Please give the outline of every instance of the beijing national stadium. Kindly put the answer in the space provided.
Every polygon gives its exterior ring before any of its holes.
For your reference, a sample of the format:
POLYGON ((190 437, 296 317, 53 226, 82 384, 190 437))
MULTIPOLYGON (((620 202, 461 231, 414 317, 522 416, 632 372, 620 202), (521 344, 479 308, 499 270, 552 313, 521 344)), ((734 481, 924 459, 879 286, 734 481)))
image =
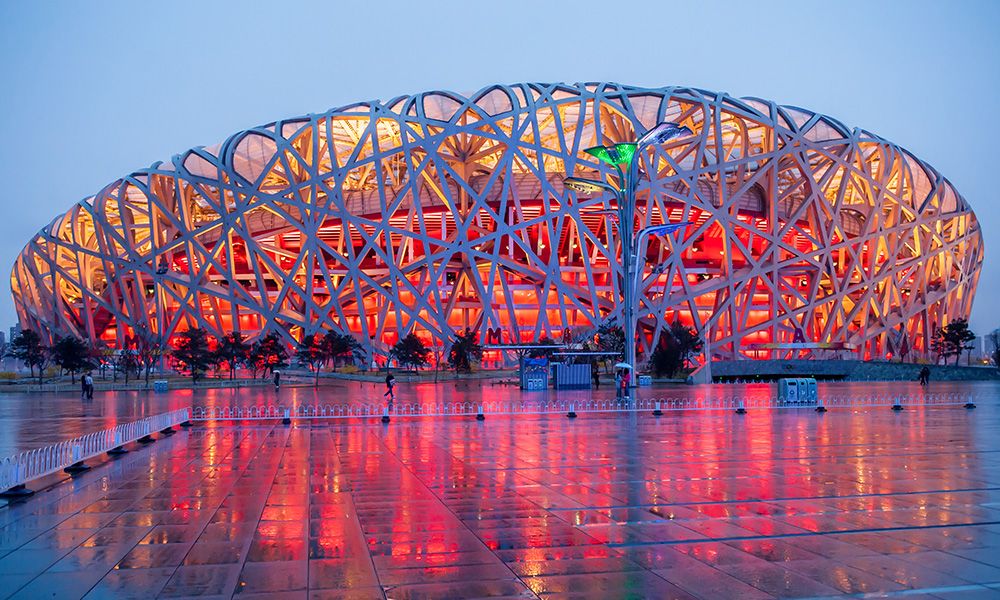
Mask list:
POLYGON ((375 358, 412 331, 433 348, 447 348, 456 331, 472 328, 490 346, 532 343, 546 337, 559 341, 623 322, 623 288, 634 284, 634 317, 641 359, 673 323, 680 322, 709 337, 714 359, 822 358, 841 351, 859 358, 926 357, 934 330, 969 314, 984 254, 980 225, 968 204, 943 175, 902 148, 870 132, 801 108, 685 87, 642 88, 609 83, 492 85, 470 95, 439 91, 355 104, 240 131, 217 146, 192 148, 113 182, 60 215, 28 242, 12 269, 11 286, 21 325, 48 336, 71 335, 119 348, 140 328, 170 336, 194 327, 218 337, 237 330, 252 338, 275 330, 290 344, 307 334, 333 330, 353 334, 375 358), (623 169, 593 149, 623 146, 634 152, 633 194, 621 196, 623 169), (658 143, 631 145, 662 123, 671 123, 683 133, 658 143), (567 184, 567 177, 594 182, 590 192, 567 184), (623 237, 642 241, 623 256, 623 237), (629 218, 622 220, 622 202, 630 202, 629 218))

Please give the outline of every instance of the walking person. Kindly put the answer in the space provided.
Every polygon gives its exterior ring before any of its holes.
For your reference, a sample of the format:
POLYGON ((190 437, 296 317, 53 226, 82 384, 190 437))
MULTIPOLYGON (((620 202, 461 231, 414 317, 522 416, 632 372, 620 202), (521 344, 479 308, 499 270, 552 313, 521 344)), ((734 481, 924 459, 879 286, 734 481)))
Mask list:
POLYGON ((87 391, 88 391, 86 379, 86 373, 81 373, 80 377, 81 389, 81 396, 82 400, 87 398, 87 391))
POLYGON ((84 382, 85 380, 86 395, 87 400, 93 400, 94 390, 94 385, 92 375, 89 371, 85 377, 84 382))
POLYGON ((925 364, 920 371, 919 375, 919 379, 921 386, 927 386, 929 383, 930 371, 929 369, 925 364))
POLYGON ((600 385, 599 369, 596 361, 591 362, 591 373, 593 384, 594 389, 599 389, 600 385))
POLYGON ((622 399, 622 387, 623 377, 621 369, 616 369, 615 374, 616 399, 622 399))
POLYGON ((623 389, 623 395, 625 399, 630 399, 630 398, 631 369, 624 369, 622 385, 623 389))
POLYGON ((276 390, 278 390, 280 385, 280 378, 281 374, 279 370, 274 370, 273 373, 273 381, 275 389, 276 390))
POLYGON ((389 398, 389 405, 391 406, 394 400, 394 390, 396 378, 390 373, 385 378, 386 391, 383 396, 389 398))

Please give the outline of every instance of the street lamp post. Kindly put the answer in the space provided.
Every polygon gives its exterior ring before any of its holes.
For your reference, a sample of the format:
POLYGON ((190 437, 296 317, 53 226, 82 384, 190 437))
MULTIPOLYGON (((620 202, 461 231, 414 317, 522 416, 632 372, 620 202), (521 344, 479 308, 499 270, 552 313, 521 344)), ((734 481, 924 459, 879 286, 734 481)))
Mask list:
MULTIPOLYGON (((638 166, 635 156, 648 146, 662 144, 674 138, 693 133, 686 127, 670 122, 663 122, 651 129, 635 142, 619 143, 609 147, 599 145, 583 151, 616 168, 619 185, 613 186, 605 181, 571 177, 564 178, 564 185, 573 191, 588 193, 610 192, 617 200, 616 214, 621 245, 623 314, 626 349, 625 361, 635 373, 636 367, 636 334, 635 299, 640 271, 635 267, 639 257, 640 245, 649 235, 668 234, 691 223, 668 224, 645 228, 636 235, 634 230, 635 208, 635 194, 638 181, 638 166)), ((636 385, 636 377, 631 377, 631 385, 636 385)))
POLYGON ((166 329, 164 321, 165 315, 165 309, 162 296, 162 279, 169 271, 169 267, 165 260, 161 257, 156 269, 154 279, 154 291, 156 298, 157 339, 157 344, 159 348, 159 356, 157 360, 157 367, 160 374, 162 375, 164 368, 163 360, 164 356, 164 346, 166 342, 166 329))

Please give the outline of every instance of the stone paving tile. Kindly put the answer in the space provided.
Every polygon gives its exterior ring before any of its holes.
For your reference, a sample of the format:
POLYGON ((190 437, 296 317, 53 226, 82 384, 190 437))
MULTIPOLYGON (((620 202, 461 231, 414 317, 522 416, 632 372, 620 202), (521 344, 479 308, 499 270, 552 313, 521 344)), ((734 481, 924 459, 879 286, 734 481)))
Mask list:
POLYGON ((678 568, 656 570, 652 572, 696 598, 706 600, 768 600, 776 597, 750 585, 720 570, 701 562, 695 561, 690 565, 678 568))
POLYGON ((974 598, 1000 595, 1000 414, 997 403, 982 402, 976 412, 954 409, 812 413, 804 411, 648 416, 489 418, 484 422, 432 419, 376 423, 252 424, 240 426, 198 426, 55 485, 23 504, 0 508, 0 598, 73 597, 104 598, 416 598, 420 597, 737 598, 805 597, 906 592, 908 598, 974 598))
POLYGON ((654 598, 677 600, 688 600, 697 598, 653 572, 643 570, 612 573, 591 573, 571 575, 551 575, 525 578, 526 585, 536 594, 541 597, 578 598, 621 598, 625 599, 654 598))
POLYGON ((88 600, 114 600, 118 599, 127 600, 143 600, 156 596, 173 574, 175 566, 150 569, 131 569, 111 570, 92 588, 83 596, 88 600))
POLYGON ((847 594, 867 594, 896 591, 906 589, 903 585, 877 576, 866 571, 849 566, 839 561, 832 561, 824 559, 791 560, 781 564, 783 567, 847 594))

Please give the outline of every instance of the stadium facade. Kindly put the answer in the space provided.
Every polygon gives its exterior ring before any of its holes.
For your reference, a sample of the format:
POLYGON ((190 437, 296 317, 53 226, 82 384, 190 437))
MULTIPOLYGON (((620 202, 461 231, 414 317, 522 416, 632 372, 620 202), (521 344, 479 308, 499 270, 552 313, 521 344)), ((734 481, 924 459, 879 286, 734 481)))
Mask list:
POLYGON ((616 183, 616 171, 584 152, 587 147, 634 140, 661 121, 676 122, 694 132, 640 152, 634 230, 671 222, 693 223, 676 234, 650 237, 642 255, 637 314, 641 353, 647 352, 676 320, 708 335, 715 358, 787 358, 849 353, 861 358, 923 356, 935 328, 969 314, 983 259, 981 229, 969 205, 943 176, 905 150, 865 130, 850 128, 827 116, 765 100, 681 87, 643 88, 609 83, 494 85, 467 96, 439 91, 356 104, 241 131, 215 147, 197 147, 119 179, 58 217, 27 244, 14 265, 10 284, 22 325, 50 336, 70 334, 120 348, 141 328, 170 335, 197 326, 219 336, 236 329, 252 337, 273 329, 291 342, 304 334, 331 329, 352 333, 377 357, 409 331, 442 348, 455 331, 469 326, 491 345, 581 338, 603 323, 621 323, 622 278, 614 196, 577 194, 563 186, 570 175, 616 183))

